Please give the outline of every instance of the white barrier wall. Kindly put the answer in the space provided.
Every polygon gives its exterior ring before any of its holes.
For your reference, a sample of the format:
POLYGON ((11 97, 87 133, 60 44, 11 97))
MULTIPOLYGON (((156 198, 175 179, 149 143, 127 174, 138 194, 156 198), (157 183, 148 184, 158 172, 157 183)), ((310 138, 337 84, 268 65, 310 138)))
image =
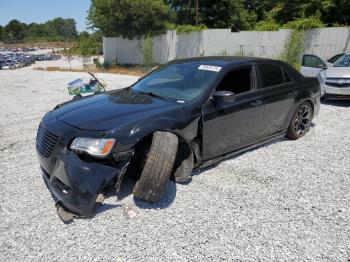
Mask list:
MULTIPOLYGON (((157 63, 162 64, 174 59, 190 57, 203 56, 232 55, 245 55, 261 57, 274 58, 282 51, 290 31, 285 29, 277 31, 260 32, 256 31, 244 31, 236 33, 232 32, 228 29, 210 29, 199 32, 194 32, 187 34, 178 34, 174 31, 169 31, 165 34, 153 38, 154 59, 157 63)), ((307 30, 305 36, 305 53, 314 54, 326 59, 336 54, 346 52, 350 52, 350 28, 344 27, 335 27, 331 28, 326 28, 307 30)), ((103 39, 104 61, 108 64, 112 64, 117 61, 120 64, 143 64, 143 59, 142 52, 143 38, 137 38, 130 40, 119 37, 115 38, 105 38, 103 39)))

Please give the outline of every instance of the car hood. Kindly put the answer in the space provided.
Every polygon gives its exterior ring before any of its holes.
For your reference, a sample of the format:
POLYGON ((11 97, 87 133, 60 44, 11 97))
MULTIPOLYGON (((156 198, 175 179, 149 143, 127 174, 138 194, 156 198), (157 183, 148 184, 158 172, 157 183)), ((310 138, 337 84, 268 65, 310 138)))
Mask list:
POLYGON ((150 117, 178 107, 178 103, 151 97, 147 95, 139 94, 134 93, 126 89, 122 89, 88 97, 70 102, 64 104, 52 112, 54 118, 79 129, 94 131, 107 131, 139 119, 147 120, 150 117))
POLYGON ((325 73, 325 77, 329 78, 330 77, 335 77, 339 78, 346 77, 350 77, 350 67, 331 67, 327 69, 325 73))

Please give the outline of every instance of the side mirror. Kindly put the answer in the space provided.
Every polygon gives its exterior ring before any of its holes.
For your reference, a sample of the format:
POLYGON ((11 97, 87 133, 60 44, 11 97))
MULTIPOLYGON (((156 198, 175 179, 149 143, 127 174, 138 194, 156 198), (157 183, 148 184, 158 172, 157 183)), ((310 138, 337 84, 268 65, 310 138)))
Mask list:
POLYGON ((327 65, 323 64, 319 64, 317 67, 321 69, 328 69, 327 65))
POLYGON ((235 93, 234 93, 230 91, 218 91, 214 93, 213 96, 214 101, 219 102, 234 102, 236 97, 235 93))

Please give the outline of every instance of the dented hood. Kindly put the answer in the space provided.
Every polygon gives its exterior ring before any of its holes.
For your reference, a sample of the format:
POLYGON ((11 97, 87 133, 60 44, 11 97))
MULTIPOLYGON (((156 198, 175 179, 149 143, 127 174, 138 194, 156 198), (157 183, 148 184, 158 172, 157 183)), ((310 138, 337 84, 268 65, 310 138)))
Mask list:
POLYGON ((78 100, 67 102, 52 112, 53 117, 65 123, 80 129, 95 131, 107 131, 139 119, 147 120, 148 117, 170 110, 177 106, 177 102, 163 100, 159 98, 154 98, 147 95, 134 93, 127 89, 122 89, 88 97, 78 100))

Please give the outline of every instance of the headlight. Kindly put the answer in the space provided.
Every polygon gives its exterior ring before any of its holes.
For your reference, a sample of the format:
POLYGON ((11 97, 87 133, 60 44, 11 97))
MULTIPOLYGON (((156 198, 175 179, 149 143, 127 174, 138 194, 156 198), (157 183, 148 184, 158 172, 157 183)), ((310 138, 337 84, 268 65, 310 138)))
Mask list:
POLYGON ((76 150, 85 152, 93 156, 98 157, 104 157, 108 155, 111 151, 115 143, 115 139, 102 139, 82 138, 75 138, 72 143, 70 147, 72 150, 76 150))

